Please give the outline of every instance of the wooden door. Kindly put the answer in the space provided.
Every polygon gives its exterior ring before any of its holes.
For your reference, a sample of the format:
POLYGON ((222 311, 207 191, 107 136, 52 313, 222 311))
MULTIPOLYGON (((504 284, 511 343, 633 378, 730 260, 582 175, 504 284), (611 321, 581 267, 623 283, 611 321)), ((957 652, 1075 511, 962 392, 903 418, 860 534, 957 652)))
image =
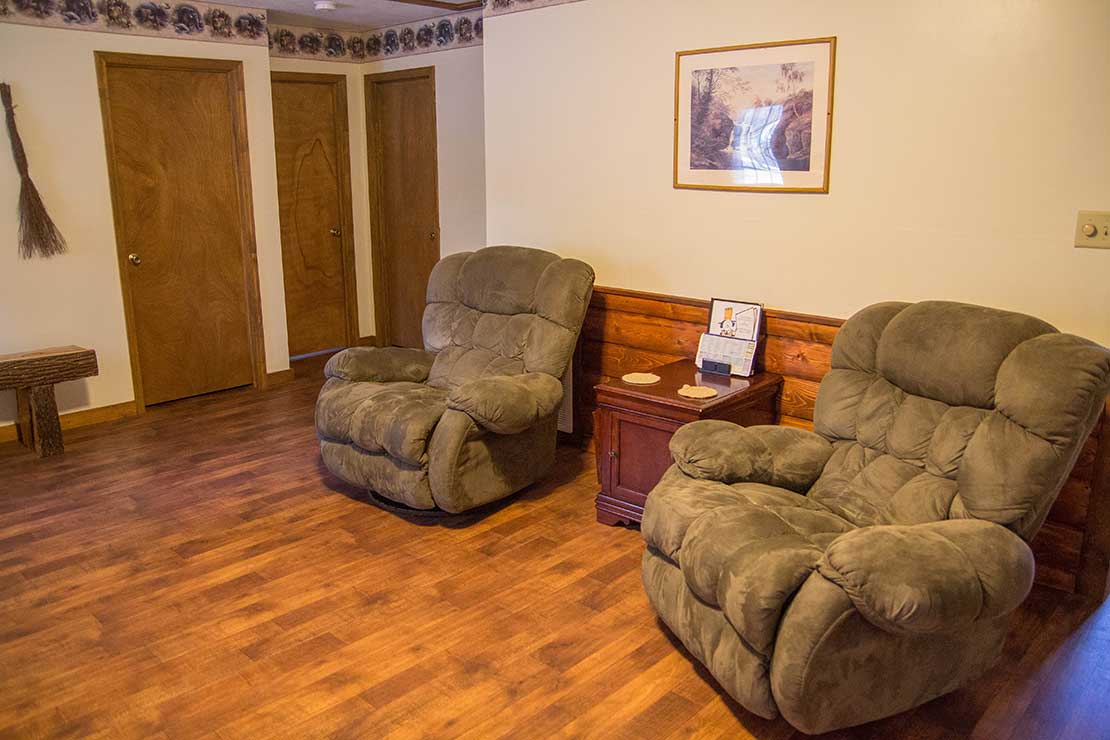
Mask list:
POLYGON ((294 357, 355 344, 358 338, 357 309, 354 275, 346 89, 346 76, 277 72, 271 73, 286 309, 290 355, 294 357))
POLYGON ((422 347, 421 324, 429 275, 440 256, 434 66, 366 76, 366 96, 373 247, 376 326, 380 343, 412 347, 422 347))
POLYGON ((241 62, 177 58, 97 52, 96 56, 121 275, 138 408, 146 405, 263 381, 264 373, 250 187, 241 62))

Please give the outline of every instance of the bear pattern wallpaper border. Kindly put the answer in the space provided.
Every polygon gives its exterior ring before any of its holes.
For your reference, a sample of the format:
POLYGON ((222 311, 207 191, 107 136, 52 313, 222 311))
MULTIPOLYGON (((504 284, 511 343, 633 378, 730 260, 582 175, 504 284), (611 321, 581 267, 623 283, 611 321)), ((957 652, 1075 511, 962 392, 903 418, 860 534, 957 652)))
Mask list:
POLYGON ((341 31, 269 23, 266 10, 204 2, 149 0, 0 0, 0 22, 31 26, 256 45, 269 44, 270 56, 358 63, 482 45, 484 33, 484 16, 494 16, 582 1, 578 0, 487 0, 485 9, 441 16, 391 27, 362 31, 341 31))
POLYGON ((267 44, 267 17, 265 11, 251 8, 200 2, 161 2, 154 0, 0 0, 0 23, 4 22, 42 27, 192 39, 255 45, 267 44))
POLYGON ((447 15, 390 27, 359 32, 321 29, 275 24, 270 28, 270 54, 275 57, 359 63, 481 45, 484 32, 484 24, 481 10, 447 15))

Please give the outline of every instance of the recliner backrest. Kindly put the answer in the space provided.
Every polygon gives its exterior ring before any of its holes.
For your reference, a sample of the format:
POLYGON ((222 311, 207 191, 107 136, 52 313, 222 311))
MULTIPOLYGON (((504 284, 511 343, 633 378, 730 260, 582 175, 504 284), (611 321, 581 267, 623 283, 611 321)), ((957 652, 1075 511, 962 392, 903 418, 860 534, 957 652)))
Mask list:
POLYGON ((517 246, 498 246, 447 256, 435 266, 429 281, 423 327, 425 349, 438 353, 427 382, 435 387, 451 388, 480 376, 543 372, 561 378, 570 361, 592 292, 594 273, 590 265, 545 251, 517 246))
POLYGON ((1061 333, 1047 323, 1022 314, 959 303, 932 301, 913 304, 884 302, 864 309, 845 322, 833 344, 831 369, 820 385, 815 410, 815 431, 832 441, 836 451, 808 495, 859 525, 890 523, 908 524, 952 518, 980 518, 1006 525, 1028 540, 1036 533, 1067 477, 1110 392, 1110 351, 1092 342, 1061 333))

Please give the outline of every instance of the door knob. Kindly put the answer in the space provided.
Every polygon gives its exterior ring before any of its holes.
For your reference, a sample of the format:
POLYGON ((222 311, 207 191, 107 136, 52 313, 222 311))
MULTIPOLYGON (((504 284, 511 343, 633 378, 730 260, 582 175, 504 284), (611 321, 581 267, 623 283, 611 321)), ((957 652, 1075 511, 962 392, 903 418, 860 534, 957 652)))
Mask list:
POLYGON ((341 236, 341 229, 337 227, 334 227, 329 230, 330 236, 337 237, 341 236))
POLYGON ((142 261, 140 256, 136 253, 132 253, 128 255, 128 259, 130 263, 137 266, 141 264, 142 261))
POLYGON ((437 237, 437 233, 436 231, 432 231, 431 233, 430 231, 429 239, 434 241, 437 237))

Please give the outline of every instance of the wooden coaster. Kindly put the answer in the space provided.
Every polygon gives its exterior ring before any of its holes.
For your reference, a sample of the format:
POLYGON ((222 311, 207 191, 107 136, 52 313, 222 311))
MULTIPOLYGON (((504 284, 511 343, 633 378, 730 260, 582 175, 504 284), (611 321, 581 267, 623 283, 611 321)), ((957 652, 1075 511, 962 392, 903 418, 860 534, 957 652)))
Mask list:
POLYGON ((677 391, 680 396, 695 399, 706 399, 714 397, 718 395, 718 391, 710 387, 700 386, 693 386, 685 384, 677 391))
POLYGON ((629 384, 636 385, 648 385, 656 383, 660 381, 660 376, 652 373, 633 372, 622 376, 622 381, 629 384))

